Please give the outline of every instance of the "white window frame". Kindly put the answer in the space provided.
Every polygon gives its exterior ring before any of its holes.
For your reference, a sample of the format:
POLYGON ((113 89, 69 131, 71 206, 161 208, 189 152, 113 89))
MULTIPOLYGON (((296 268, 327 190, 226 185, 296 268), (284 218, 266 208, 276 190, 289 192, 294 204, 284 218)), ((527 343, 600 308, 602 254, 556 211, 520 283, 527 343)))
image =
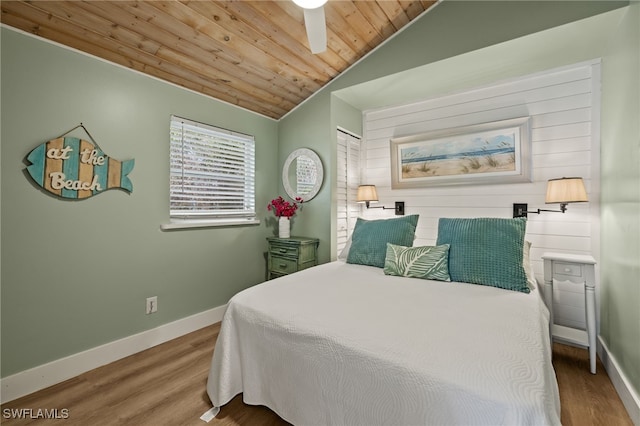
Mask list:
POLYGON ((170 203, 169 207, 170 223, 161 225, 162 230, 202 227, 259 224, 256 217, 255 170, 255 138, 251 136, 172 115, 170 122, 170 178, 169 187, 170 203), (183 161, 190 147, 193 156, 198 159, 197 163, 183 161), (188 203, 192 203, 194 208, 184 207, 188 203), (217 184, 225 184, 219 187, 213 187, 217 184))

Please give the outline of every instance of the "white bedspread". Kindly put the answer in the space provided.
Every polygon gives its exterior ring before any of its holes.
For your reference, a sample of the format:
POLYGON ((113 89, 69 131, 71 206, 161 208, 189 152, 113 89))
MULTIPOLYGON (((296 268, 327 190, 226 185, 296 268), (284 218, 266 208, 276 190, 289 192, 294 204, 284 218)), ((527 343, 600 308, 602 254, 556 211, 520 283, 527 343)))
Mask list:
POLYGON ((470 425, 474 424, 495 425, 560 424, 560 407, 558 389, 551 361, 548 326, 548 312, 536 290, 529 294, 470 284, 450 283, 386 276, 380 268, 347 264, 339 261, 312 268, 252 287, 234 296, 228 305, 215 349, 207 386, 209 396, 214 406, 222 406, 242 391, 245 403, 268 406, 285 420, 297 425, 470 425))

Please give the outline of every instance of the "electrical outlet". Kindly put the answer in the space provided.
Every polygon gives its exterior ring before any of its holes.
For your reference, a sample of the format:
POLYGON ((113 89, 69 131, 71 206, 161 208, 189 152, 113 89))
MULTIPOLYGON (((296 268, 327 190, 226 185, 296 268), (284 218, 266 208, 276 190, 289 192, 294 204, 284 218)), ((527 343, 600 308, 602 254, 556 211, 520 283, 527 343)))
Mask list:
POLYGON ((157 296, 153 296, 146 299, 146 314, 151 314, 157 312, 158 307, 157 306, 157 296))

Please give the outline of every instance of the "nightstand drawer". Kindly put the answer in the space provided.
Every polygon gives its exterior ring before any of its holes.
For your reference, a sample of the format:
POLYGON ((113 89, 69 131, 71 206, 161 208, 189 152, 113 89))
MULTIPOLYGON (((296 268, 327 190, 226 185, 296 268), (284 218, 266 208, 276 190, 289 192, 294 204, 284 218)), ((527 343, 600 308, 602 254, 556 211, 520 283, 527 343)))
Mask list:
POLYGON ((577 264, 568 263, 554 262, 554 274, 567 275, 569 276, 580 277, 582 276, 582 266, 577 264))
POLYGON ((272 272, 283 274, 289 274, 297 271, 297 259, 291 259, 283 257, 277 256, 271 256, 270 261, 271 261, 270 270, 272 272))
POLYGON ((299 246, 284 245, 276 244, 272 243, 270 247, 270 252, 272 255, 279 256, 298 257, 299 251, 299 246))

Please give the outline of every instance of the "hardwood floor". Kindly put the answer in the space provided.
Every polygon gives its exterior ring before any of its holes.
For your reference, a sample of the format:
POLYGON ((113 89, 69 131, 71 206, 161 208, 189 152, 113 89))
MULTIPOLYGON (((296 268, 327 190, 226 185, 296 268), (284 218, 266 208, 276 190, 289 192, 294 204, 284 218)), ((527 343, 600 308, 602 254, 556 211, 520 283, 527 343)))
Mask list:
MULTIPOLYGON (((91 371, 46 389, 2 405, 1 424, 12 425, 122 425, 206 425, 198 418, 211 407, 205 389, 211 356, 220 327, 219 323, 91 371), (58 416, 66 419, 50 420, 25 418, 21 419, 8 418, 12 412, 25 414, 29 417, 37 417, 39 410, 57 410, 58 416)), ((560 389, 562 409, 562 422, 564 426, 615 425, 633 425, 599 360, 596 375, 591 375, 588 370, 588 355, 587 350, 554 344, 554 365, 560 389)), ((268 408, 244 405, 240 394, 222 409, 216 418, 208 424, 214 426, 243 425, 288 425, 268 408)))
POLYGON ((564 426, 602 425, 613 426, 634 426, 610 380, 599 358, 596 367, 597 375, 592 375, 589 371, 589 359, 588 350, 554 343, 553 352, 553 363, 560 391, 561 407, 561 421, 564 426))

